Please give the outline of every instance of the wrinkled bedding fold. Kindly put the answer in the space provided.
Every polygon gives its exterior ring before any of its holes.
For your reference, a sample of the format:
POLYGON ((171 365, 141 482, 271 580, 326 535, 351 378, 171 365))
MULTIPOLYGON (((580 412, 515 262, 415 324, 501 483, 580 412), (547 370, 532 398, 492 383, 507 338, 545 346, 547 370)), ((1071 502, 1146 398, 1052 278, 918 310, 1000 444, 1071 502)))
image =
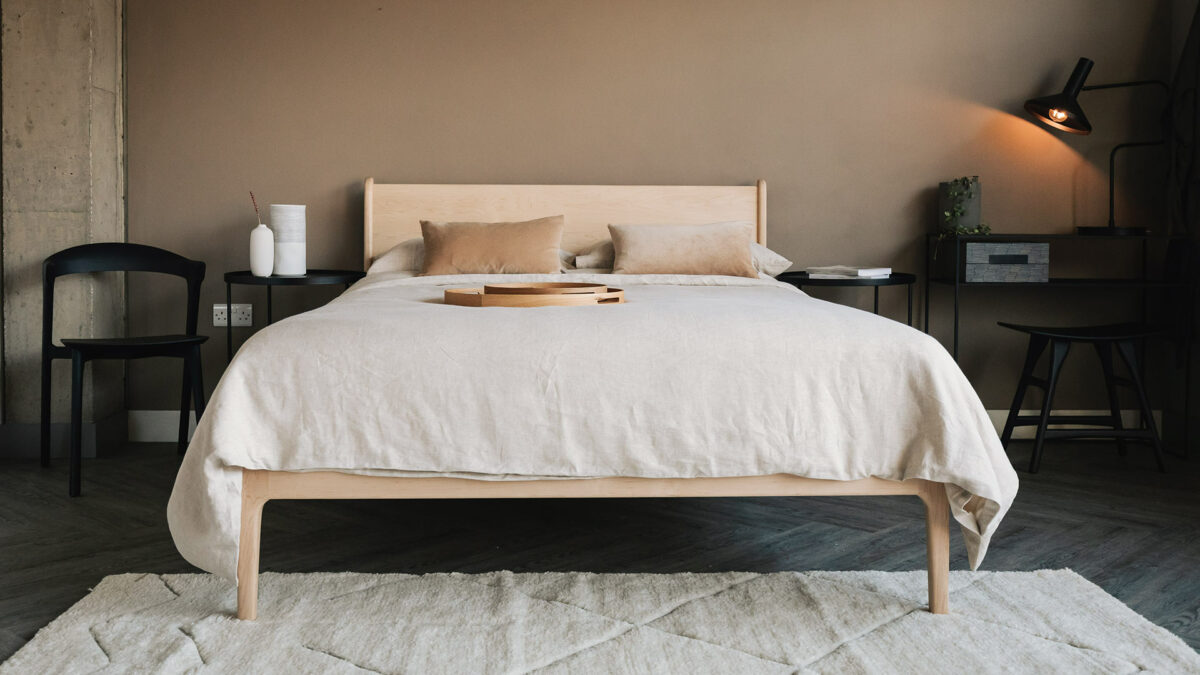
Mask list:
POLYGON ((216 388, 181 466, 167 511, 171 532, 183 557, 203 569, 235 580, 242 468, 295 471, 332 470, 373 475, 456 476, 485 480, 624 476, 674 478, 788 474, 833 480, 921 478, 946 483, 953 515, 962 526, 972 567, 977 567, 1017 488, 1017 480, 985 410, 965 377, 941 345, 918 331, 889 319, 815 299, 774 280, 716 276, 630 275, 571 275, 571 280, 595 281, 626 289, 626 304, 594 307, 472 308, 442 305, 443 289, 494 282, 563 280, 561 275, 414 277, 404 274, 372 274, 324 307, 273 324, 246 340, 216 388))

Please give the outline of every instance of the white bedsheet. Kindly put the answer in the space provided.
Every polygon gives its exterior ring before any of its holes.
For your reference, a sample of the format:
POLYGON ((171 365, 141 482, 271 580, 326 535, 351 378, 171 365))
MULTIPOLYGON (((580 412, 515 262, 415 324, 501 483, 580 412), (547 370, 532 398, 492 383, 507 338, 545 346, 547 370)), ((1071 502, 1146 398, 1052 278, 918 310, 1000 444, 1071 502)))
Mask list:
MULTIPOLYGON (((469 276, 424 278, 401 274, 373 274, 324 307, 282 321, 257 333, 242 346, 214 392, 180 469, 168 509, 171 532, 183 557, 203 569, 235 580, 242 468, 405 475, 451 475, 482 479, 545 478, 746 476, 785 473, 821 479, 922 478, 946 483, 953 515, 962 525, 972 566, 979 565, 993 532, 1014 498, 1018 481, 977 394, 942 346, 921 332, 889 319, 815 299, 774 280, 722 277, 571 275, 626 289, 627 304, 594 307, 468 308, 441 304, 445 286, 477 286, 499 277, 469 276)), ((562 276, 507 275, 505 281, 561 280, 562 276)))

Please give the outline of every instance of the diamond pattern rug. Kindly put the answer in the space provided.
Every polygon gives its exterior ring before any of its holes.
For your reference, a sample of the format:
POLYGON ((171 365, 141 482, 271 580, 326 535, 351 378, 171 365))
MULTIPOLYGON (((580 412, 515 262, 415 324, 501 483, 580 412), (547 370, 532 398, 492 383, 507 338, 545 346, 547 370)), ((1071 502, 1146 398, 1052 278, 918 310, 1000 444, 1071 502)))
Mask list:
POLYGON ((987 672, 1126 673, 1141 671, 1200 673, 1200 655, 1071 570, 1020 573, 951 573, 951 615, 935 616, 925 612, 925 572, 852 572, 677 574, 498 573, 480 574, 264 574, 260 581, 260 620, 245 623, 234 618, 234 590, 229 583, 206 574, 108 576, 85 598, 37 634, 33 640, 0 667, 0 673, 101 672, 378 673, 722 673, 987 672))

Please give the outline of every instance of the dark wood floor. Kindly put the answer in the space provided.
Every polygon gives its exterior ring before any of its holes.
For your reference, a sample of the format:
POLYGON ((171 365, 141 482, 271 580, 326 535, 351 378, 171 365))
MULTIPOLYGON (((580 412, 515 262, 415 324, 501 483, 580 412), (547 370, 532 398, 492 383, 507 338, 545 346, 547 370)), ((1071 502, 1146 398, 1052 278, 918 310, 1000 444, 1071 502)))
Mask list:
MULTIPOLYGON (((572 570, 626 572, 923 569, 924 535, 921 507, 915 497, 884 498, 835 498, 480 501, 272 502, 265 509, 262 569, 276 571, 459 572, 572 570)), ((1147 453, 1134 449, 1122 459, 1107 444, 1051 446, 1038 476, 1021 473, 1021 493, 992 545, 984 567, 993 571, 1070 567, 1200 649, 1200 459, 1171 461, 1169 475, 1157 474, 1147 453)), ((178 463, 172 445, 131 445, 112 457, 85 461, 83 498, 68 499, 65 461, 45 470, 32 461, 0 461, 0 661, 15 651, 40 628, 79 599, 105 575, 126 572, 192 572, 176 552, 165 524, 165 507, 178 463)), ((952 567, 967 567, 957 528, 952 539, 952 567)), ((1022 467, 1029 448, 1014 446, 1013 459, 1022 467)))

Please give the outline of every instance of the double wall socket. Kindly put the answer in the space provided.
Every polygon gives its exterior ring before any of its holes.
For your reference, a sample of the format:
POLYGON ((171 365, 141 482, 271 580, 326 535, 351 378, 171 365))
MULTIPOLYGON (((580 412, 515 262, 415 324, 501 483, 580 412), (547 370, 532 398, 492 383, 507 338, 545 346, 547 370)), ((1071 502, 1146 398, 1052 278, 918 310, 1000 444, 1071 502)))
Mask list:
POLYGON ((235 303, 229 306, 224 303, 213 304, 213 321, 212 325, 215 327, 223 327, 229 325, 236 327, 243 326, 252 326, 252 304, 247 303, 243 304, 239 303, 235 303), (232 324, 229 323, 230 317, 229 309, 232 309, 232 324))

